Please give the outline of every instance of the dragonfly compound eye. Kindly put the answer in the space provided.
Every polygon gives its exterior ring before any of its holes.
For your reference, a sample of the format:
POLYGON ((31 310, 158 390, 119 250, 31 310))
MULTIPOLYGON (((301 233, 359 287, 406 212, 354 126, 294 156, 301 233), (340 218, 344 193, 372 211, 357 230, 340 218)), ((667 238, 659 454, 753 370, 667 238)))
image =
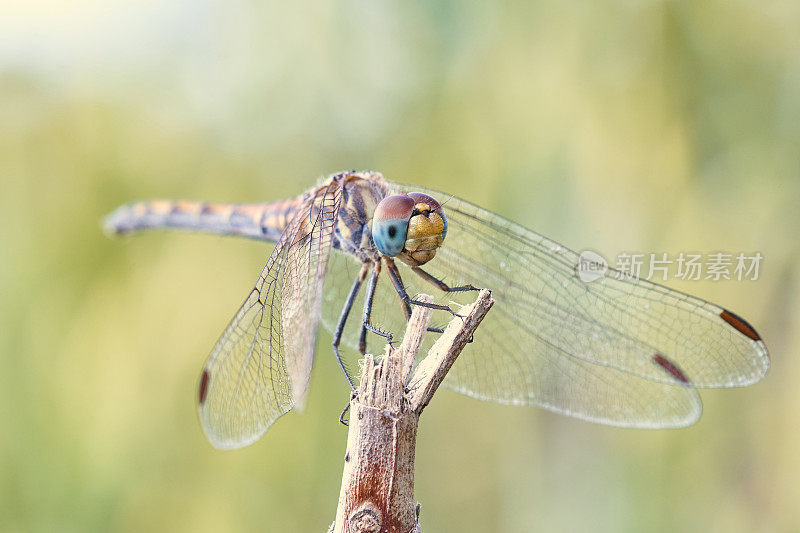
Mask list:
POLYGON ((441 234, 441 240, 439 246, 446 236, 448 224, 443 208, 437 200, 427 194, 419 192, 412 192, 407 194, 415 201, 415 211, 425 215, 427 219, 431 221, 434 225, 433 229, 429 231, 441 234))
POLYGON ((409 195, 392 195, 384 198, 377 206, 373 216, 371 232, 376 247, 383 255, 394 257, 404 251, 409 223, 415 208, 415 201, 409 195))

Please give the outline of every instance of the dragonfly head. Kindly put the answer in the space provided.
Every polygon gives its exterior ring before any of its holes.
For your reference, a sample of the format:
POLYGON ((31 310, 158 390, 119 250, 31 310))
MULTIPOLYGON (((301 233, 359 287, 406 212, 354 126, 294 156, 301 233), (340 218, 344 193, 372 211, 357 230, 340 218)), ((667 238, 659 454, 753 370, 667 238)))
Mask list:
POLYGON ((413 267, 424 264, 432 259, 443 242, 447 232, 447 220, 441 205, 429 195, 412 191, 411 193, 387 196, 377 205, 373 218, 371 232, 376 247, 384 255, 397 258, 413 267))

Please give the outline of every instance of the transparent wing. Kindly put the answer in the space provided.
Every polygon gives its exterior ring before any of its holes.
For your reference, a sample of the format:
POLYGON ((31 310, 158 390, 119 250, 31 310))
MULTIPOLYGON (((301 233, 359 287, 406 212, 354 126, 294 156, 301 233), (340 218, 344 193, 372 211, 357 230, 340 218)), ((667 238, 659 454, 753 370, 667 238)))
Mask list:
POLYGON ((215 447, 227 449, 245 446, 260 438, 275 421, 293 407, 302 405, 312 365, 323 287, 342 190, 335 180, 329 185, 314 189, 298 201, 296 212, 268 259, 253 289, 222 335, 206 362, 199 384, 199 412, 204 432, 215 447))
MULTIPOLYGON (((679 427, 691 424, 701 416, 702 406, 697 391, 690 387, 650 381, 617 369, 584 361, 541 341, 516 331, 497 330, 506 321, 492 316, 502 304, 495 295, 496 303, 481 325, 472 343, 467 345, 445 380, 447 388, 479 399, 517 405, 537 405, 556 412, 603 424, 628 427, 679 427)), ((331 255, 330 269, 325 287, 325 301, 323 305, 323 326, 333 332, 344 300, 359 270, 357 260, 335 250, 331 255)), ((399 336, 405 331, 405 318, 400 302, 387 276, 380 275, 372 313, 374 325, 399 336)), ((342 350, 346 368, 354 382, 359 381, 357 348, 365 292, 362 288, 344 331, 343 342, 350 350, 342 350)), ((437 290, 403 265, 398 264, 409 294, 437 294, 437 290)), ((466 303, 475 297, 475 293, 451 293, 443 296, 439 293, 438 303, 466 303)), ((369 333, 367 351, 374 354, 382 353, 383 339, 369 333)), ((434 312, 433 325, 443 326, 452 317, 434 312)), ((424 355, 435 340, 437 334, 429 333, 420 352, 424 355)))
MULTIPOLYGON (((643 280, 615 279, 613 270, 605 279, 586 284, 574 274, 579 255, 533 232, 458 198, 413 186, 395 185, 396 189, 426 191, 444 204, 449 230, 443 247, 424 269, 451 285, 471 284, 492 289, 496 303, 444 382, 448 387, 476 398, 514 404, 533 404, 591 421, 630 427, 672 427, 690 424, 700 415, 700 400, 693 387, 727 387, 752 383, 764 376, 770 363, 764 343, 743 320, 717 306, 643 280)), ((379 283, 373 315, 375 323, 401 334, 405 320, 389 282, 379 283)), ((403 280, 410 294, 421 292, 437 294, 437 290, 400 264, 403 280)), ((465 303, 475 297, 472 293, 439 293, 438 302, 465 303)), ((353 342, 353 330, 346 330, 345 341, 353 342)))

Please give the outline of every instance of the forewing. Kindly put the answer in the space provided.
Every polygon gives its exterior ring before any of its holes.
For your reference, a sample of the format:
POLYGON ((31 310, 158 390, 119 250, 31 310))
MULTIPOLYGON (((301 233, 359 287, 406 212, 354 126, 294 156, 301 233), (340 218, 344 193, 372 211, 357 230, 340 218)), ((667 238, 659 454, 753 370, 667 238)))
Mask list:
MULTIPOLYGON (((496 304, 444 382, 451 388, 476 397, 508 403, 535 404, 583 418, 616 425, 654 427, 686 425, 699 415, 699 400, 691 387, 724 387, 744 385, 760 380, 768 370, 769 360, 764 343, 747 323, 716 305, 643 280, 616 278, 612 269, 604 279, 585 284, 576 275, 577 253, 482 208, 451 196, 413 186, 397 185, 399 190, 423 190, 443 202, 448 221, 448 234, 440 252, 424 269, 452 285, 471 284, 492 289, 496 304)), ((467 301, 471 296, 450 293, 444 299, 467 301)), ((404 282, 413 275, 406 270, 404 282)))
POLYGON ((324 281, 342 192, 337 181, 332 181, 329 185, 314 189, 298 201, 296 212, 268 259, 252 291, 222 335, 206 362, 199 384, 199 410, 203 429, 213 445, 219 448, 236 448, 248 445, 260 438, 275 421, 294 406, 302 405, 312 365, 324 281))

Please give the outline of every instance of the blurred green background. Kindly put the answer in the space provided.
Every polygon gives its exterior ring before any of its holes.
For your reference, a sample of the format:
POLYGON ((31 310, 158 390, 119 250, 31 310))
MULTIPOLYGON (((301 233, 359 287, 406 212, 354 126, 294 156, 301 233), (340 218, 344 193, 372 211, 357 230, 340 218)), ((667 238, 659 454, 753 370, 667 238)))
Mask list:
POLYGON ((237 452, 215 452, 201 433, 194 406, 196 381, 206 354, 252 285, 270 248, 260 243, 209 236, 161 234, 111 241, 100 232, 99 219, 120 203, 151 196, 231 201, 273 200, 293 196, 334 170, 372 168, 393 179, 434 187, 472 200, 578 250, 589 247, 614 258, 619 251, 760 251, 764 257, 759 281, 667 283, 736 311, 754 324, 769 346, 774 362, 767 380, 747 389, 703 392, 705 415, 694 428, 669 431, 623 430, 592 425, 532 408, 501 407, 441 391, 422 419, 418 445, 417 492, 424 531, 800 531, 800 253, 800 6, 799 2, 602 0, 597 2, 314 2, 101 0, 11 0, 0 7, 0 443, 0 531, 324 531, 334 518, 347 433, 337 420, 348 394, 322 332, 307 410, 285 416, 258 444, 237 452))

